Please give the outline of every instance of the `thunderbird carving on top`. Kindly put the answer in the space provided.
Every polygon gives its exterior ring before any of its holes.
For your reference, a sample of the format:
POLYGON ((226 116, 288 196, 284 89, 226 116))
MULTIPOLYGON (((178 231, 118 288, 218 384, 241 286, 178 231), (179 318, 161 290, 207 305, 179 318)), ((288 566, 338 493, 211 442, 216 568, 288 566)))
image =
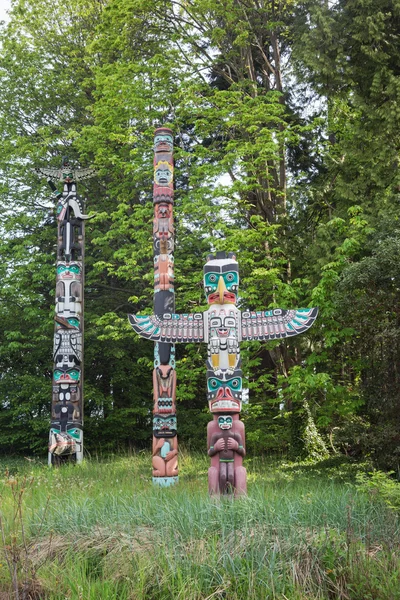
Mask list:
POLYGON ((239 280, 238 264, 233 253, 226 254, 221 252, 216 257, 210 256, 204 268, 204 288, 209 308, 205 312, 199 313, 178 314, 168 313, 161 315, 129 315, 129 320, 134 330, 142 337, 159 342, 203 342, 208 344, 208 366, 217 376, 223 372, 230 376, 240 367, 239 345, 241 341, 259 340, 263 341, 281 339, 301 334, 311 327, 318 315, 318 308, 305 308, 293 310, 275 309, 259 311, 240 311, 237 307, 239 280))

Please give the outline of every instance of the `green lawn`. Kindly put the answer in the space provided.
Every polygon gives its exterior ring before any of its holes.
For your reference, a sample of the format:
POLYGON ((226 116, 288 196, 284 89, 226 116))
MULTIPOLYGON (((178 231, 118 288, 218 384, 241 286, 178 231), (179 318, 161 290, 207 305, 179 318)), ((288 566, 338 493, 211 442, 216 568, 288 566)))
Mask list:
POLYGON ((15 565, 20 597, 28 597, 44 599, 121 600, 195 600, 218 599, 241 600, 341 598, 359 600, 400 599, 400 520, 397 513, 384 505, 377 494, 358 491, 353 481, 357 467, 348 463, 287 464, 258 459, 247 459, 249 497, 237 500, 208 498, 207 473, 209 461, 206 456, 183 454, 180 459, 180 484, 172 489, 157 489, 151 483, 149 454, 141 453, 133 456, 89 461, 80 466, 49 469, 46 465, 26 460, 0 459, 2 476, 0 484, 2 521, 5 538, 0 553, 0 593, 12 589, 10 570, 15 565), (20 504, 26 543, 21 536, 20 504), (4 545, 10 565, 5 561, 4 545))

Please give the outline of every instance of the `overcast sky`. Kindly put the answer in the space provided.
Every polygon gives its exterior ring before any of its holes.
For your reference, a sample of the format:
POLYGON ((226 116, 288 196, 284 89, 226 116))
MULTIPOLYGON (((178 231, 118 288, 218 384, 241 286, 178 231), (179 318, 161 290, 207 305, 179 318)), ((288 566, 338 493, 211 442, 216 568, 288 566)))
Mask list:
POLYGON ((0 20, 8 20, 7 17, 6 10, 8 10, 10 8, 11 0, 0 0, 0 20))

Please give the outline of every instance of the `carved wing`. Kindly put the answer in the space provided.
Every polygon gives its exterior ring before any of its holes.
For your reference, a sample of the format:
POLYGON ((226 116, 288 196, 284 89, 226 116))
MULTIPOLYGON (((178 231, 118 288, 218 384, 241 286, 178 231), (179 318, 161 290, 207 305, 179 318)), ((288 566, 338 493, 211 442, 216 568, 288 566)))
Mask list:
POLYGON ((154 341, 175 343, 180 342, 200 342, 204 341, 204 328, 203 313, 179 314, 173 314, 167 313, 161 316, 153 315, 142 316, 129 314, 128 317, 130 323, 133 328, 140 336, 154 341))
POLYGON ((72 350, 74 354, 80 363, 82 360, 82 334, 79 332, 69 332, 69 339, 72 350))
POLYGON ((71 330, 62 331, 55 333, 54 338, 53 352, 54 360, 58 354, 63 354, 68 355, 73 354, 80 363, 82 359, 82 332, 71 332, 71 330))
POLYGON ((271 340, 294 336, 304 332, 312 326, 318 314, 318 308, 290 310, 275 309, 266 311, 244 312, 241 313, 241 336, 243 341, 258 340, 271 340))
POLYGON ((43 168, 39 167, 41 168, 34 168, 33 170, 38 174, 56 181, 60 180, 60 176, 61 172, 60 169, 52 168, 43 168))
POLYGON ((44 168, 41 167, 32 169, 38 174, 56 181, 63 181, 63 172, 71 172, 73 176, 75 181, 78 181, 90 178, 96 175, 96 171, 93 167, 82 169, 70 170, 70 168, 44 168))
POLYGON ((78 181, 90 178, 96 175, 97 174, 95 169, 91 167, 87 168, 74 170, 73 173, 75 180, 78 181))

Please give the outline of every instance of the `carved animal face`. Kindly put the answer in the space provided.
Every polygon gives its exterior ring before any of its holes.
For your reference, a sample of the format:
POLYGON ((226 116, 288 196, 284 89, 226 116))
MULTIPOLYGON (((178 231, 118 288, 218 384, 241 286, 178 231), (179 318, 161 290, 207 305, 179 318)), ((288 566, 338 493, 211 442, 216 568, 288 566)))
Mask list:
POLYGON ((175 437, 177 432, 177 419, 175 415, 168 416, 154 415, 153 422, 153 435, 157 438, 168 438, 175 437))
POLYGON ((80 370, 77 368, 61 367, 55 369, 53 373, 54 381, 56 383, 75 383, 79 382, 80 378, 80 370))
POLYGON ((210 412, 215 413, 237 413, 241 411, 242 403, 242 371, 236 368, 232 376, 224 372, 217 376, 212 370, 207 370, 207 394, 210 412))
POLYGON ((59 261, 57 265, 57 278, 63 280, 72 279, 77 280, 81 280, 82 266, 81 262, 72 262, 68 263, 59 261))
POLYGON ((208 304, 236 304, 239 285, 239 279, 238 264, 234 257, 229 256, 225 258, 213 258, 207 262, 204 268, 204 288, 208 304))

